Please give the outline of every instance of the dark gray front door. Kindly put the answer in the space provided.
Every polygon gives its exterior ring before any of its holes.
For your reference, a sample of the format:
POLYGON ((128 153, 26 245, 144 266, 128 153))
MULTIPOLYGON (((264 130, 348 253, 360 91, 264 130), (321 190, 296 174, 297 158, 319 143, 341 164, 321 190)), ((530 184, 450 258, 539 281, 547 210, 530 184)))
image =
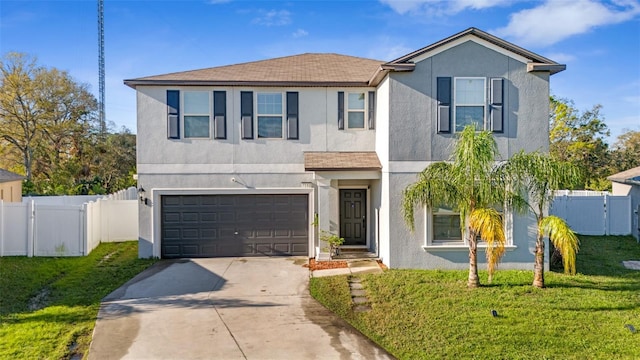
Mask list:
POLYGON ((344 245, 366 245, 366 189, 340 189, 340 236, 345 239, 344 245))
POLYGON ((257 256, 274 255, 308 255, 308 195, 170 195, 161 197, 161 256, 165 258, 188 257, 257 256))

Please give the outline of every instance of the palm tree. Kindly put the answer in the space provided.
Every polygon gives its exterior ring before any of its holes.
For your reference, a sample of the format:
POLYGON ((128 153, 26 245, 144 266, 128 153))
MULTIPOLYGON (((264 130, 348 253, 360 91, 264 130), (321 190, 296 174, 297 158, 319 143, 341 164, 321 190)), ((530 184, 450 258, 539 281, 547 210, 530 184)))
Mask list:
POLYGON ((565 221, 555 216, 545 216, 545 211, 554 199, 553 190, 574 186, 580 182, 581 176, 578 168, 571 163, 558 160, 548 154, 538 152, 526 153, 521 151, 512 157, 508 162, 503 165, 503 173, 510 177, 510 184, 514 191, 527 195, 527 204, 529 208, 535 215, 537 222, 537 230, 533 287, 544 288, 544 254, 545 248, 544 237, 548 236, 553 245, 561 254, 565 273, 575 274, 575 260, 578 249, 578 238, 565 221))
POLYGON ((414 230, 414 210, 416 206, 426 206, 429 211, 444 205, 452 206, 460 215, 461 229, 469 248, 469 266, 468 287, 473 288, 480 286, 477 267, 477 236, 479 235, 487 244, 486 253, 490 277, 504 252, 504 235, 501 215, 492 207, 502 205, 506 194, 496 166, 495 158, 498 154, 497 146, 492 134, 488 131, 476 132, 474 126, 467 126, 460 134, 449 162, 437 162, 430 165, 418 175, 418 180, 405 189, 403 195, 403 215, 408 226, 414 230))

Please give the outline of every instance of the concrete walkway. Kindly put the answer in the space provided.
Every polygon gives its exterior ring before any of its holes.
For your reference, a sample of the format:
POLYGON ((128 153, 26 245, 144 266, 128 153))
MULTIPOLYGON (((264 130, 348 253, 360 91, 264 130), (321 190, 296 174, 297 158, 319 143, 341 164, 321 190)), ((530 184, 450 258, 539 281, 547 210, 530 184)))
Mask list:
POLYGON ((218 258, 159 262, 105 298, 99 313, 89 354, 89 359, 343 359, 392 359, 390 355, 310 297, 308 290, 309 270, 305 268, 306 258, 218 258))
POLYGON ((346 275, 357 274, 378 273, 382 273, 383 271, 375 259, 362 259, 358 260, 346 260, 348 268, 341 268, 318 270, 312 271, 311 274, 312 277, 322 277, 327 276, 346 275))

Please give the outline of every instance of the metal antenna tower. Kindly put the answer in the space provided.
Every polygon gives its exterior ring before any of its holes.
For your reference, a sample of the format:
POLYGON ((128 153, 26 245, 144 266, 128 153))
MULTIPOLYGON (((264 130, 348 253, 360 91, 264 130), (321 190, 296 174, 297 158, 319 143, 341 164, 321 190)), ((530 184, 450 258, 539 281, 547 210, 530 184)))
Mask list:
POLYGON ((98 0, 98 37, 99 57, 98 61, 99 71, 99 110, 100 132, 103 136, 106 132, 105 98, 105 67, 104 44, 104 7, 103 0, 98 0))

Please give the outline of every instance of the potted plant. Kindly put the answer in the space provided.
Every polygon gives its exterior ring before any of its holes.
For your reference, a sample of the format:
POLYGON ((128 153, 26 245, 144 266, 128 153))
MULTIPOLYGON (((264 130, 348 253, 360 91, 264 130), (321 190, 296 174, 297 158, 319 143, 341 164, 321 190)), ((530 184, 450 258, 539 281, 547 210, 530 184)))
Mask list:
POLYGON ((335 234, 325 230, 321 230, 320 240, 327 242, 329 246, 329 252, 331 258, 339 254, 339 247, 344 243, 344 239, 335 234))

